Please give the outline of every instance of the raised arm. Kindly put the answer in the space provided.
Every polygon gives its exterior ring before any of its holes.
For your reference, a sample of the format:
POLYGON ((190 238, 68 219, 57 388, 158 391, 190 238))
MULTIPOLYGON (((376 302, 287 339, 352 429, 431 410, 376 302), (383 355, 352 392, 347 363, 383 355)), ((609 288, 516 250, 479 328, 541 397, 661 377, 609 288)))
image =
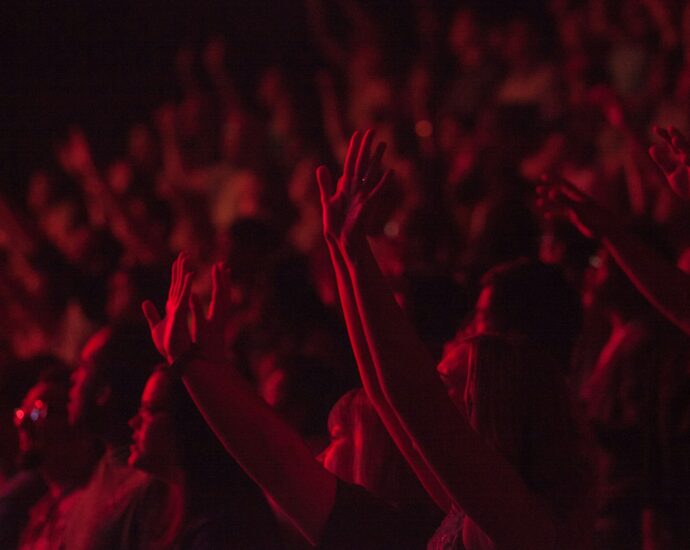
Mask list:
POLYGON ((122 201, 102 177, 92 158, 90 147, 85 135, 80 129, 76 128, 71 131, 68 139, 59 152, 59 159, 64 169, 69 173, 73 175, 84 191, 85 198, 89 206, 89 214, 92 225, 99 225, 105 218, 114 237, 118 239, 121 243, 139 259, 146 263, 157 257, 155 246, 148 242, 146 229, 141 223, 137 223, 127 211, 122 201))
POLYGON ((323 214, 324 234, 335 272, 339 294, 349 336, 356 359, 361 380, 368 397, 392 438, 410 465, 427 492, 442 510, 446 511, 450 509, 451 501, 448 495, 415 447, 412 441, 384 396, 378 381, 365 336, 359 319, 354 292, 348 269, 337 242, 345 228, 345 209, 348 198, 344 196, 345 190, 350 184, 346 183, 346 178, 363 178, 368 174, 373 178, 380 176, 379 164, 384 148, 379 146, 371 159, 370 154, 374 134, 370 129, 362 137, 358 132, 352 138, 345 163, 344 172, 336 187, 327 168, 322 165, 317 171, 323 214))
MULTIPOLYGON (((381 181, 366 174, 362 179, 353 175, 362 173, 351 160, 346 165, 340 191, 344 201, 344 229, 337 243, 349 272, 359 319, 382 392, 418 451, 452 499, 499 547, 526 548, 552 548, 554 543, 555 527, 550 517, 528 490, 514 469, 500 456, 486 445, 454 406, 435 371, 434 362, 396 302, 381 273, 367 241, 365 232, 366 220, 376 209, 386 177, 381 181)), ((360 138, 356 135, 352 140, 355 144, 360 138)))
MULTIPOLYGON (((548 211, 558 211, 566 215, 583 234, 589 237, 598 237, 639 291, 664 315, 684 332, 690 335, 690 275, 682 271, 673 264, 626 229, 625 225, 610 212, 598 205, 590 198, 567 181, 561 178, 547 177, 537 189, 540 204, 548 211)), ((677 167, 670 175, 676 174, 679 179, 673 179, 680 185, 680 176, 686 168, 677 167)))
POLYGON ((686 200, 690 200, 690 144, 685 136, 673 126, 666 129, 655 127, 655 134, 663 140, 649 148, 649 154, 663 173, 670 188, 680 197, 686 200))
POLYGON ((224 314, 227 310, 224 301, 228 295, 224 273, 220 266, 213 266, 213 295, 208 315, 204 315, 202 308, 194 301, 193 325, 198 352, 192 352, 192 338, 187 327, 188 304, 191 291, 191 276, 185 255, 180 255, 173 265, 172 281, 164 319, 160 317, 152 303, 144 302, 143 309, 149 324, 154 342, 159 350, 170 363, 184 364, 182 379, 194 401, 211 428, 227 450, 247 473, 283 511, 311 544, 317 544, 335 502, 336 480, 314 457, 298 433, 278 416, 265 402, 258 397, 250 385, 223 357, 222 334, 224 314))

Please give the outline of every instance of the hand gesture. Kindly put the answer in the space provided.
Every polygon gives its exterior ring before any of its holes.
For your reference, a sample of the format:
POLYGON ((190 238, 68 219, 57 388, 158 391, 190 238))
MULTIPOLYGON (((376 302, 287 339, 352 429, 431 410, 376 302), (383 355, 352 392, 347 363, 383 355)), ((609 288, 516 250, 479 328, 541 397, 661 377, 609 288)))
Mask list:
POLYGON ((363 135, 357 131, 352 136, 344 163, 343 174, 335 186, 329 171, 324 165, 316 169, 323 213, 323 222, 326 239, 348 246, 355 239, 364 237, 374 221, 373 216, 376 212, 378 201, 391 178, 392 170, 387 170, 383 175, 380 163, 385 149, 385 143, 380 143, 372 156, 371 149, 374 134, 373 130, 369 129, 363 135))
POLYGON ((188 264, 188 258, 185 253, 181 253, 173 263, 171 283, 165 309, 165 317, 161 318, 154 304, 149 299, 142 303, 142 309, 148 323, 153 341, 157 349, 169 364, 189 349, 192 342, 188 326, 189 301, 191 290, 192 274, 188 264))
POLYGON ((598 238, 606 233, 613 221, 612 214, 600 206, 590 197, 578 189, 570 182, 560 177, 544 175, 536 189, 537 195, 537 207, 548 217, 563 215, 573 223, 584 236, 591 238, 598 238))
POLYGON ((195 343, 199 346, 201 355, 206 359, 222 361, 225 357, 225 331, 230 310, 230 296, 229 279, 230 271, 220 262, 212 267, 212 290, 211 301, 206 315, 196 293, 192 293, 191 297, 192 311, 192 333, 195 343))
POLYGON ((665 175, 667 183, 676 194, 686 200, 690 200, 690 144, 684 135, 672 126, 667 129, 655 127, 654 131, 663 141, 650 147, 649 152, 651 157, 665 175))

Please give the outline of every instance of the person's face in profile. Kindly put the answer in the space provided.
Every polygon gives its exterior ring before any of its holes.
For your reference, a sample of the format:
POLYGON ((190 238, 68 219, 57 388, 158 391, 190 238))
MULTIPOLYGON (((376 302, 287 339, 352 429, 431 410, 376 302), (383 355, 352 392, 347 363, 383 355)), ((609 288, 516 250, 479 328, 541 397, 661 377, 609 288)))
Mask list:
POLYGON ((162 477, 167 477, 177 460, 177 450, 175 442, 169 379, 162 372, 156 372, 149 378, 144 389, 139 410, 129 423, 133 431, 129 460, 130 465, 137 468, 162 477))

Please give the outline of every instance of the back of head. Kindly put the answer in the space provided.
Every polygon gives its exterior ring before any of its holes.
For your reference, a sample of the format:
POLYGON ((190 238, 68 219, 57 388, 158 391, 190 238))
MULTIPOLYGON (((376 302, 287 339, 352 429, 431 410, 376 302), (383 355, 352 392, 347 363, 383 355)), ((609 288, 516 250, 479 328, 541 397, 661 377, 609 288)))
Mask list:
POLYGON ((497 266, 486 273, 482 280, 482 287, 490 292, 486 317, 491 331, 522 334, 543 346, 563 367, 567 367, 574 342, 579 333, 582 315, 580 297, 576 290, 568 284, 558 267, 526 259, 520 259, 497 266))

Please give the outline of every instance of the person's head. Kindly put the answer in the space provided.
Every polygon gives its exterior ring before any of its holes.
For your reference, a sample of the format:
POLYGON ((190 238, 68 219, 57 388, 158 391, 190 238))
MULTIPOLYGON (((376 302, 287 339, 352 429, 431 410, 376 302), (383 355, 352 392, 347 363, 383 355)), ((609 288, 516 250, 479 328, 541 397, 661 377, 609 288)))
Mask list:
MULTIPOLYGON (((621 315, 625 318, 642 315, 654 315, 654 309, 634 285, 607 249, 602 245, 590 263, 590 267, 585 276, 583 292, 585 305, 590 306, 595 304, 611 313, 621 315)), ((675 263, 675 254, 657 225, 644 220, 636 220, 628 229, 633 235, 669 263, 675 263)))
POLYGON ((481 335, 470 337, 459 343, 467 362, 467 377, 464 393, 466 415, 473 429, 482 436, 485 442, 505 457, 517 470, 529 488, 545 497, 560 511, 568 506, 567 501, 574 502, 576 483, 582 480, 582 459, 565 376, 552 357, 542 346, 524 337, 485 333, 481 335))
POLYGON ((133 432, 129 461, 131 466, 147 472, 170 482, 180 478, 180 472, 187 486, 195 495, 212 494, 226 490, 228 482, 232 483, 236 492, 249 490, 252 485, 235 461, 230 457, 214 434, 193 402, 181 380, 173 375, 167 367, 161 364, 156 368, 147 381, 142 394, 139 409, 128 422, 133 432))
POLYGON ((56 358, 53 365, 41 373, 36 384, 29 389, 20 406, 14 410, 14 424, 17 430, 19 445, 19 461, 22 466, 27 467, 39 466, 55 460, 63 455, 63 448, 75 440, 68 421, 67 406, 70 381, 69 369, 56 358))
POLYGON ((582 314, 579 293, 567 283, 559 267, 525 259, 498 265, 485 274, 481 281, 482 289, 476 304, 473 331, 480 334, 486 332, 515 333, 525 335, 548 350, 561 364, 563 368, 567 368, 573 344, 579 332, 582 314))
POLYGON ((326 424, 331 408, 345 390, 349 388, 328 363, 319 358, 297 353, 282 353, 274 352, 268 356, 273 363, 272 369, 258 389, 265 401, 289 423, 309 442, 313 443, 321 448, 326 437, 326 424))
POLYGON ((149 378, 144 387, 138 412, 130 419, 129 424, 133 430, 132 443, 130 449, 129 464, 137 468, 159 476, 165 478, 169 477, 173 468, 182 466, 175 438, 175 427, 173 423, 174 408, 173 381, 171 377, 159 367, 149 378))
POLYGON ((332 408, 328 420, 328 427, 330 435, 330 444, 319 457, 325 468, 345 481, 363 486, 373 494, 386 500, 395 501, 418 499, 421 493, 419 485, 382 423, 363 389, 359 388, 350 391, 343 395, 332 408))
POLYGON ((147 329, 142 325, 113 325, 97 332, 87 343, 82 351, 78 367, 72 372, 72 386, 70 390, 68 410, 71 423, 85 428, 108 444, 121 444, 127 442, 129 433, 127 422, 137 409, 143 387, 154 365, 159 361, 159 357, 152 343, 147 329))

